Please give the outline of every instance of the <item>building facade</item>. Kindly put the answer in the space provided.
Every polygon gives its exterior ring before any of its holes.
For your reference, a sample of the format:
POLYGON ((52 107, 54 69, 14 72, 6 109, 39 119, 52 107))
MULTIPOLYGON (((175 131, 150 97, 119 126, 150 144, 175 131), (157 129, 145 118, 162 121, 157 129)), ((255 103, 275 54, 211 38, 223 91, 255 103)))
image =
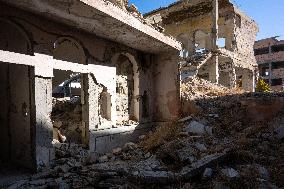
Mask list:
POLYGON ((239 10, 228 0, 187 0, 185 1, 179 1, 167 7, 158 9, 146 14, 147 18, 151 23, 159 25, 163 27, 165 33, 174 37, 183 44, 183 57, 186 59, 182 66, 183 76, 197 75, 197 76, 218 84, 231 88, 238 86, 247 91, 254 91, 255 85, 255 78, 257 70, 256 60, 254 56, 253 46, 258 30, 258 26, 254 21, 239 10))
POLYGON ((92 152, 104 152, 120 145, 130 140, 137 139, 141 132, 160 124, 165 124, 179 118, 180 105, 179 82, 177 78, 179 74, 178 65, 179 53, 182 45, 174 39, 166 36, 158 31, 151 25, 144 22, 142 17, 134 11, 129 10, 124 1, 113 2, 101 0, 67 0, 48 1, 44 0, 0 0, 0 103, 1 108, 0 117, 0 144, 1 150, 0 159, 34 169, 49 165, 54 156, 52 143, 54 135, 54 123, 51 117, 53 110, 52 89, 65 80, 73 73, 80 75, 81 89, 81 107, 78 111, 82 120, 79 127, 82 144, 92 152))
POLYGON ((259 73, 260 77, 264 79, 271 87, 272 90, 279 91, 283 91, 284 87, 284 40, 278 40, 276 36, 271 38, 265 39, 257 41, 256 42, 254 46, 255 52, 255 57, 256 57, 259 69, 259 73))

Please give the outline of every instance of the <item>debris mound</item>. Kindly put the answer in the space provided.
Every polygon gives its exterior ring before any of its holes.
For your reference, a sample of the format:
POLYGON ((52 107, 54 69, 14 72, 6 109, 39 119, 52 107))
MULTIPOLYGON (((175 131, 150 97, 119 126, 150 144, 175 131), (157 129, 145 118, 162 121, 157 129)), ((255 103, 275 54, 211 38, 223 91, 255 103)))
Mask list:
MULTIPOLYGON (((49 169, 45 169, 25 180, 16 183, 11 187, 18 188, 134 188, 231 188, 283 188, 284 168, 284 117, 284 93, 244 93, 237 89, 230 90, 200 79, 194 78, 182 84, 183 102, 194 104, 196 113, 185 112, 189 114, 170 124, 159 127, 145 135, 140 136, 138 143, 128 143, 121 147, 113 149, 110 153, 103 154, 91 153, 78 144, 70 143, 60 143, 55 139, 53 143, 56 157, 49 169)), ((65 116, 65 112, 60 115, 65 116)))

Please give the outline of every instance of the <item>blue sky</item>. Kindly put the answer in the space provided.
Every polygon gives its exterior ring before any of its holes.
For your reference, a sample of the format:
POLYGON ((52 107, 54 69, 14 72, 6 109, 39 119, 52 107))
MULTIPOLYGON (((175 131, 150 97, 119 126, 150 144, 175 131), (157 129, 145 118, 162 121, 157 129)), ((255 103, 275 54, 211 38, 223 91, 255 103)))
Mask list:
MULTIPOLYGON (((261 39, 270 37, 275 36, 280 36, 281 39, 284 39, 284 0, 232 0, 240 9, 255 20, 259 24, 260 30, 257 39, 261 39)), ((130 0, 130 3, 136 4, 139 9, 143 14, 157 8, 164 6, 166 6, 171 3, 175 2, 175 0, 130 0)))

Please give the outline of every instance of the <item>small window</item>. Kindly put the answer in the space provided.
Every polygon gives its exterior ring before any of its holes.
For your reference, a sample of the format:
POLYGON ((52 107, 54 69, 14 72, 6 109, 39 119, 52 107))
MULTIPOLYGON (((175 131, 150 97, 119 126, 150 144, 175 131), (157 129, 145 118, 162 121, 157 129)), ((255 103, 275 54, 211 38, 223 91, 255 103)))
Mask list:
POLYGON ((272 52, 279 52, 284 51, 284 45, 276 45, 271 47, 272 52))
POLYGON ((226 46, 226 38, 220 38, 217 40, 217 44, 219 48, 225 48, 226 46))
POLYGON ((272 86, 276 86, 284 84, 283 83, 282 78, 278 79, 273 79, 271 85, 272 86))
POLYGON ((269 54, 269 48, 267 47, 265 48, 255 49, 255 55, 258 55, 269 54))

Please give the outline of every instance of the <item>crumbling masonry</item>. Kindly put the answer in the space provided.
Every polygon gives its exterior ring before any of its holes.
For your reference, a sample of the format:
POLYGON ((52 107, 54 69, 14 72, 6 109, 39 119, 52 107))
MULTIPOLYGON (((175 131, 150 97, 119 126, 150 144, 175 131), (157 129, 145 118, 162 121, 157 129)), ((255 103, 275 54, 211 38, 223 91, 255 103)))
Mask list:
POLYGON ((180 55, 185 59, 181 63, 182 79, 189 76, 198 76, 202 78, 227 87, 233 88, 237 86, 242 88, 247 91, 254 91, 257 72, 257 66, 253 50, 253 46, 258 30, 257 24, 250 18, 237 9, 229 0, 188 0, 184 1, 179 1, 170 5, 169 7, 158 9, 146 14, 148 21, 155 25, 159 25, 165 28, 165 33, 173 36, 183 44, 183 51, 180 55))
POLYGON ((80 128, 82 142, 90 151, 103 152, 120 145, 127 141, 137 138, 143 130, 147 130, 154 125, 164 124, 175 119, 179 116, 180 103, 179 84, 178 56, 181 49, 181 44, 172 38, 168 37, 161 33, 153 26, 146 22, 135 6, 127 7, 127 1, 118 1, 112 2, 101 0, 58 0, 54 1, 38 0, 0 0, 0 7, 0 96, 1 100, 0 127, 0 139, 1 151, 0 158, 33 169, 48 165, 54 156, 52 145, 54 123, 51 119, 52 109, 52 89, 63 81, 72 73, 80 74, 81 90, 81 109, 76 111, 82 113, 80 128))

